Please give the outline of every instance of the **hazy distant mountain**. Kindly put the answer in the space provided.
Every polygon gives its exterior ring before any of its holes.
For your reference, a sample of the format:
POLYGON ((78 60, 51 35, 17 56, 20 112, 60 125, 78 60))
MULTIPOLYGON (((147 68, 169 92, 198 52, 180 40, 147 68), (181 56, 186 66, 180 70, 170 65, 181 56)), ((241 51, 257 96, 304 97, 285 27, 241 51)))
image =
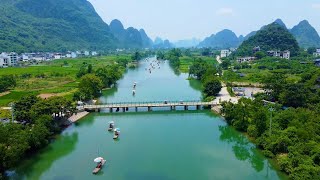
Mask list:
POLYGON ((198 39, 194 38, 192 39, 180 40, 176 42, 174 42, 174 46, 178 48, 187 48, 194 47, 198 46, 198 45, 201 41, 198 39))
POLYGON ((91 49, 89 50, 112 48, 116 46, 118 42, 111 32, 107 24, 103 21, 89 2, 85 0, 1 0, 0 7, 0 51, 57 51, 91 49))
POLYGON ((287 27, 284 22, 280 19, 276 19, 274 22, 283 27, 286 29, 287 29, 287 27))
POLYGON ((260 46, 261 50, 265 52, 271 50, 279 50, 283 51, 285 50, 289 50, 293 56, 297 54, 299 51, 299 47, 298 43, 291 33, 283 26, 275 22, 266 26, 265 26, 254 35, 249 38, 249 39, 244 41, 239 47, 237 51, 237 55, 242 56, 254 55, 253 54, 252 49, 257 46, 260 46))
POLYGON ((158 49, 165 49, 172 48, 175 46, 168 40, 163 40, 159 37, 155 37, 157 38, 154 40, 153 48, 158 49))
POLYGON ((152 47, 153 43, 154 42, 150 39, 152 38, 149 38, 144 29, 140 29, 139 31, 142 39, 143 45, 143 47, 147 48, 152 47))
POLYGON ((163 41, 160 37, 156 37, 154 41, 154 45, 162 44, 163 42, 163 41))
POLYGON ((319 35, 315 29, 315 28, 311 26, 307 20, 303 20, 297 25, 293 27, 290 31, 295 37, 297 40, 300 46, 304 48, 313 47, 320 47, 320 39, 319 35))
POLYGON ((230 30, 226 29, 219 32, 215 35, 214 34, 207 38, 199 44, 199 47, 209 47, 221 49, 225 48, 238 47, 240 43, 239 39, 238 38, 235 33, 230 30))
POLYGON ((120 41, 120 46, 118 47, 131 48, 144 48, 151 47, 152 45, 152 41, 147 35, 143 29, 138 30, 132 27, 125 29, 123 25, 120 20, 114 19, 110 24, 110 29, 114 36, 120 41))

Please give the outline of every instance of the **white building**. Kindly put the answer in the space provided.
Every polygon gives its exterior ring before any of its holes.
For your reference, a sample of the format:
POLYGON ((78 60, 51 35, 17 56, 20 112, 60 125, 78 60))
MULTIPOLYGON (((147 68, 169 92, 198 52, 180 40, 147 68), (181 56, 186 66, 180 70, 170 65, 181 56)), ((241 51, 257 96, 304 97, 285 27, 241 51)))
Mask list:
POLYGON ((57 54, 54 54, 54 59, 61 59, 62 57, 63 56, 59 53, 55 53, 57 54))
POLYGON ((99 54, 95 51, 92 51, 91 54, 93 56, 97 56, 99 54))
POLYGON ((284 59, 288 59, 289 61, 290 57, 290 51, 286 51, 282 52, 282 58, 284 59))
POLYGON ((290 51, 286 50, 288 51, 280 51, 276 50, 278 51, 269 51, 267 52, 268 56, 281 58, 286 59, 288 59, 289 61, 290 57, 290 51))
POLYGON ((66 58, 71 58, 71 53, 67 53, 66 56, 66 58))
POLYGON ((24 62, 28 62, 30 59, 28 54, 22 54, 21 56, 21 60, 24 62))
POLYGON ((317 51, 314 53, 313 52, 313 56, 318 57, 320 57, 320 48, 315 50, 317 51))
POLYGON ((237 58, 237 60, 238 63, 250 62, 255 60, 257 58, 253 57, 241 57, 237 58))
POLYGON ((9 58, 6 53, 2 53, 1 55, 0 53, 0 68, 8 67, 9 65, 9 58))
POLYGON ((18 54, 14 52, 12 52, 8 54, 9 59, 8 64, 10 66, 16 66, 18 62, 18 54))
POLYGON ((77 58, 77 53, 75 52, 71 52, 71 58, 77 58))
POLYGON ((232 52, 229 50, 221 50, 221 54, 220 57, 223 58, 228 57, 232 52))
POLYGON ((89 51, 84 51, 84 55, 87 56, 91 55, 90 54, 89 51))

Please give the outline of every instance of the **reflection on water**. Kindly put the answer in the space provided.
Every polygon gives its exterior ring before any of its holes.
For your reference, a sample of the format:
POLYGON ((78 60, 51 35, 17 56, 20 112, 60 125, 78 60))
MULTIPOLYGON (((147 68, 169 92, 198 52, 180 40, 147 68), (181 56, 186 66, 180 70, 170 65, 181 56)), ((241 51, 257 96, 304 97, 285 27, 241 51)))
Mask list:
MULTIPOLYGON (((270 168, 268 162, 245 137, 231 128, 218 116, 208 111, 196 111, 194 107, 190 108, 191 111, 181 111, 183 107, 174 111, 162 108, 153 108, 153 112, 140 112, 147 109, 140 108, 138 113, 132 111, 126 112, 110 113, 106 110, 100 113, 92 113, 70 127, 54 142, 41 152, 25 162, 17 169, 17 173, 22 175, 17 179, 71 179, 81 180, 93 179, 140 180, 149 179, 155 180, 218 179, 264 179, 266 173, 266 179, 280 179, 276 171, 270 168), (97 176, 92 176, 92 170, 95 166, 93 159, 98 156, 105 157, 108 163, 97 176), (115 126, 121 128, 121 141, 114 141, 112 133, 107 131, 107 125, 109 121, 115 121, 115 126)), ((201 84, 197 81, 187 81, 188 74, 174 74, 168 63, 160 63, 161 69, 153 69, 151 74, 146 70, 150 65, 150 61, 143 61, 137 69, 130 69, 114 88, 103 92, 103 96, 99 100, 103 102, 130 102, 176 100, 201 100, 201 84), (136 96, 132 96, 133 82, 137 82, 136 96)))
POLYGON ((261 155, 257 153, 255 146, 251 144, 247 138, 243 135, 242 135, 237 132, 233 128, 226 126, 219 126, 219 131, 221 132, 220 139, 221 140, 228 143, 232 145, 232 149, 236 158, 241 161, 246 161, 250 162, 252 167, 258 172, 262 171, 264 168, 264 160, 261 156, 261 155))
MULTIPOLYGON (((219 126, 219 131, 221 132, 220 139, 220 140, 232 145, 232 149, 234 154, 237 159, 241 161, 245 161, 250 163, 252 168, 254 168, 257 172, 266 171, 266 176, 264 177, 268 178, 269 176, 269 172, 271 167, 270 163, 252 143, 250 143, 248 139, 243 135, 239 133, 234 129, 232 127, 226 126, 219 126)), ((284 179, 288 178, 284 174, 279 172, 279 178, 284 179)))
MULTIPOLYGON (((21 165, 16 171, 18 175, 11 178, 15 179, 40 179, 41 175, 49 169, 51 168, 54 163, 62 157, 63 157, 69 154, 75 149, 77 141, 78 141, 78 133, 74 132, 70 134, 67 132, 62 135, 58 137, 57 137, 56 141, 52 143, 44 149, 37 154, 30 157, 30 159, 24 161, 21 165), (28 169, 28 172, 23 170, 28 169), (22 177, 19 176, 22 175, 22 177)), ((66 176, 64 179, 67 178, 66 176)))

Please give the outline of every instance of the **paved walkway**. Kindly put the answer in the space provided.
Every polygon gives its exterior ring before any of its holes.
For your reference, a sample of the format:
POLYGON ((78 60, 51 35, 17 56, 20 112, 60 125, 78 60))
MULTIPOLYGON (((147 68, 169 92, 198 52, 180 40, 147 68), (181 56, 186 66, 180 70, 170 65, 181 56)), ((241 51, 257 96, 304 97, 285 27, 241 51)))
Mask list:
POLYGON ((82 118, 89 114, 89 112, 85 111, 81 112, 76 113, 78 114, 74 114, 69 118, 70 122, 74 123, 75 122, 76 122, 82 118))
POLYGON ((223 63, 222 62, 220 56, 218 56, 220 55, 216 56, 216 59, 219 64, 223 63))
POLYGON ((234 103, 237 103, 240 98, 238 97, 231 97, 231 96, 227 90, 227 87, 223 87, 216 98, 213 102, 215 103, 213 104, 219 104, 224 101, 230 101, 234 103))

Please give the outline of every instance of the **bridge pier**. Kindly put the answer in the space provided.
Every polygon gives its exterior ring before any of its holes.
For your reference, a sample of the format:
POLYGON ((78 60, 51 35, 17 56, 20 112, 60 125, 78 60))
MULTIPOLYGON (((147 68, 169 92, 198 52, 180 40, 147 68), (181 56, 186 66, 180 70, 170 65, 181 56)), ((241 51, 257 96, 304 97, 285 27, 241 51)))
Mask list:
POLYGON ((96 111, 94 112, 100 112, 100 109, 98 108, 94 110, 96 111))
POLYGON ((148 111, 151 111, 152 109, 149 105, 148 107, 148 111))
POLYGON ((200 110, 201 106, 199 105, 197 105, 196 108, 198 110, 200 110))
POLYGON ((110 108, 109 111, 111 114, 113 112, 113 108, 110 108))
POLYGON ((135 107, 135 111, 138 112, 138 107, 135 107))
POLYGON ((188 106, 186 106, 188 105, 184 106, 184 110, 188 110, 188 106))
POLYGON ((126 108, 125 107, 122 108, 124 113, 125 111, 126 113, 126 108))

